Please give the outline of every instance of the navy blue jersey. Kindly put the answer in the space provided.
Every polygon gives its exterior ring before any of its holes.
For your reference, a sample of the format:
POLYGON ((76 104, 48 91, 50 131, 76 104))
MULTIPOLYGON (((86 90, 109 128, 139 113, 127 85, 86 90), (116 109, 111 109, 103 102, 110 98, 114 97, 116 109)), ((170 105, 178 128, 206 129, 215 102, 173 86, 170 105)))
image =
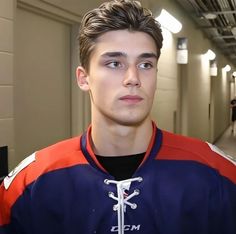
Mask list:
POLYGON ((157 129, 154 124, 152 138, 143 161, 131 178, 123 181, 115 181, 98 162, 93 152, 89 141, 91 129, 80 137, 70 139, 36 152, 25 160, 6 178, 0 188, 0 234, 107 234, 111 233, 164 234, 236 234, 236 167, 234 162, 230 160, 214 146, 198 140, 177 135, 157 129))

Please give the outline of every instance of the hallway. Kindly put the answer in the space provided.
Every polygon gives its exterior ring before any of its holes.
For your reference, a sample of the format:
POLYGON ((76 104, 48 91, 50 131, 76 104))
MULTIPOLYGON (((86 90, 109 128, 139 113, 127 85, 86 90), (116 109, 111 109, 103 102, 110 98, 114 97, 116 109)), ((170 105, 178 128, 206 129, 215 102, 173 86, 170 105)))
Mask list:
POLYGON ((236 130, 233 134, 231 131, 231 127, 229 127, 224 133, 214 144, 223 151, 227 154, 235 158, 236 161, 236 130))

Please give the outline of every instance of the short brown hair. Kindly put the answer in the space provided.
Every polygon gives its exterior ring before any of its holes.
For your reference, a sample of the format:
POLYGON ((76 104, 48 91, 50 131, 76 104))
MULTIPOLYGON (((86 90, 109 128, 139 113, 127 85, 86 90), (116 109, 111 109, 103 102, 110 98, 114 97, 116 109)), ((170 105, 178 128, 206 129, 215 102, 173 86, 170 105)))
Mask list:
POLYGON ((137 31, 144 32, 150 35, 154 40, 156 44, 158 56, 160 55, 160 51, 162 47, 162 43, 163 39, 161 31, 160 25, 154 18, 150 10, 142 7, 140 3, 141 2, 129 0, 111 0, 113 1, 106 2, 100 5, 100 7, 92 10, 85 14, 82 20, 80 28, 79 37, 79 52, 81 64, 85 69, 89 69, 89 63, 92 50, 93 51, 97 38, 106 32, 110 31, 117 30, 127 29, 131 31, 137 31))

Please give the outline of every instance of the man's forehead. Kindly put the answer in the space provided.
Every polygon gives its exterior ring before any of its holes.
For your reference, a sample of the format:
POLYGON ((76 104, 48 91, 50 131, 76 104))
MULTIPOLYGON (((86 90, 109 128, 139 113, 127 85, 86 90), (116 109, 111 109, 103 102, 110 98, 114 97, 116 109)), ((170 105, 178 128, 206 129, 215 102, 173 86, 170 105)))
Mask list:
POLYGON ((121 45, 126 47, 127 48, 135 46, 142 44, 142 46, 144 46, 148 48, 151 47, 155 47, 156 49, 156 44, 154 39, 147 33, 138 31, 118 30, 113 30, 104 33, 97 38, 95 42, 95 45, 109 46, 114 47, 121 45))
POLYGON ((146 33, 142 32, 134 31, 131 32, 127 30, 116 30, 114 31, 110 31, 103 34, 97 38, 94 44, 93 49, 92 56, 101 58, 110 57, 133 57, 140 58, 149 57, 149 58, 153 57, 158 59, 159 55, 159 52, 156 45, 154 40, 151 36, 146 33))

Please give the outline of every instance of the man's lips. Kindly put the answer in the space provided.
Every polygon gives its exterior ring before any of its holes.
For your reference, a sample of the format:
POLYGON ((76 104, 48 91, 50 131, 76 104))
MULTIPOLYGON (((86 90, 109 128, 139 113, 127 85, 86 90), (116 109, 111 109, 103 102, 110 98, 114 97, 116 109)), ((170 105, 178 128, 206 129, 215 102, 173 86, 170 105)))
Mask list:
POLYGON ((143 99, 143 98, 137 95, 126 95, 121 97, 118 99, 129 103, 137 103, 142 101, 143 99))

